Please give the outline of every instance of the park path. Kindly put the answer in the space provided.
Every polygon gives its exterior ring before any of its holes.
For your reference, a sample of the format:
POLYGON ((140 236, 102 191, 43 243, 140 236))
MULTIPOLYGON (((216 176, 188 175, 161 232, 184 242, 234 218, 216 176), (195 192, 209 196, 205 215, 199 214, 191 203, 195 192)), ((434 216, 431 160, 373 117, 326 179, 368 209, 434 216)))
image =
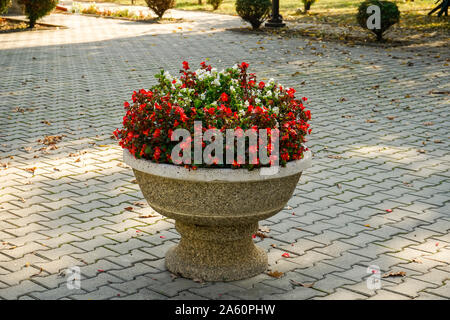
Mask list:
POLYGON ((243 25, 237 17, 183 12, 183 18, 193 21, 179 24, 153 24, 70 15, 54 14, 46 18, 45 22, 66 25, 67 29, 0 34, 0 244, 0 298, 7 299, 159 299, 446 299, 450 298, 450 234, 449 178, 450 158, 448 135, 449 111, 449 53, 442 47, 440 53, 397 48, 387 50, 371 46, 349 46, 300 38, 287 39, 272 35, 245 33, 225 29, 243 25), (162 67, 176 74, 184 59, 194 66, 205 60, 220 68, 245 60, 261 79, 276 78, 310 99, 313 132, 308 143, 314 153, 314 166, 303 175, 295 193, 285 210, 260 224, 270 228, 270 238, 254 240, 269 252, 270 270, 285 272, 279 280, 264 274, 245 280, 226 283, 199 283, 180 278, 173 279, 164 266, 164 253, 180 239, 172 221, 163 217, 139 218, 154 213, 144 202, 131 170, 123 164, 121 151, 110 134, 121 123, 123 101, 129 99, 133 90, 150 87, 155 81, 153 75, 162 67), (382 278, 380 290, 371 290, 366 286, 367 267, 378 266, 382 273, 404 271, 407 276, 382 278), (80 290, 69 290, 66 285, 66 269, 75 266, 81 267, 82 279, 80 290), (61 136, 55 145, 44 145, 44 136, 61 136), (315 284, 311 287, 295 286, 291 281, 315 284))

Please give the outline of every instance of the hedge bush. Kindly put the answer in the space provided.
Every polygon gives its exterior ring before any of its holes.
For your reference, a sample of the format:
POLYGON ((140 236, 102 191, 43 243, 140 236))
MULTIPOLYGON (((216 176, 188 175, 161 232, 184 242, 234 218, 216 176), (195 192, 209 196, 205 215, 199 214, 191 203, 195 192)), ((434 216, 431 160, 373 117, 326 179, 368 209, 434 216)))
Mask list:
POLYGON ((167 10, 174 8, 175 4, 175 0, 145 0, 149 8, 160 18, 162 18, 162 17, 167 10))
POLYGON ((19 4, 23 5, 25 10, 25 14, 29 20, 29 27, 32 28, 35 26, 37 20, 47 15, 57 6, 58 0, 18 0, 19 4))
POLYGON ((245 21, 250 23, 253 29, 258 29, 262 23, 266 20, 271 10, 272 5, 271 0, 236 0, 236 11, 241 18, 245 21))
POLYGON ((375 34, 378 41, 381 41, 385 32, 393 25, 399 22, 400 18, 400 12, 396 4, 392 2, 388 1, 374 0, 367 0, 362 2, 358 10, 357 16, 357 20, 360 26, 371 31, 375 34), (369 29, 367 25, 368 18, 374 13, 367 13, 367 8, 373 5, 380 7, 381 21, 381 29, 369 29))
POLYGON ((10 6, 11 4, 11 0, 0 0, 0 14, 2 14, 6 12, 10 6))

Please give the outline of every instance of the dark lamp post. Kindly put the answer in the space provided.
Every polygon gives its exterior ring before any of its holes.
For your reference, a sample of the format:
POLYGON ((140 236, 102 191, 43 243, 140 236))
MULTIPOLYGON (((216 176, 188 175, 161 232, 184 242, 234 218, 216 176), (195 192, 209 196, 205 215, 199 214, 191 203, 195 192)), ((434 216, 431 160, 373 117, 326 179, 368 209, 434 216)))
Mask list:
POLYGON ((279 0, 272 0, 272 13, 270 19, 265 25, 266 27, 270 27, 275 28, 284 27, 285 25, 282 20, 282 16, 279 13, 279 0))

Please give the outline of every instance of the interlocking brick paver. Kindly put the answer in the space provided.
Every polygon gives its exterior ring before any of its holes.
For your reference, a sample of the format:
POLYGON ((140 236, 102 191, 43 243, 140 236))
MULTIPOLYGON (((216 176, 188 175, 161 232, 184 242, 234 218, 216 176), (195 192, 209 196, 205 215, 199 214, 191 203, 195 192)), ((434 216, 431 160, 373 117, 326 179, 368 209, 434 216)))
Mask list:
POLYGON ((388 290, 392 292, 403 294, 412 297, 417 297, 419 292, 424 290, 425 289, 432 289, 438 287, 437 285, 428 282, 422 281, 412 278, 406 278, 403 282, 397 285, 391 286, 392 285, 385 286, 386 290, 388 290))
POLYGON ((441 65, 450 58, 447 48, 436 47, 414 48, 401 46, 388 49, 329 42, 312 50, 313 40, 300 37, 293 39, 227 30, 243 24, 236 16, 172 10, 171 14, 189 21, 172 24, 147 24, 113 19, 100 19, 77 15, 53 14, 43 19, 49 23, 67 25, 67 29, 0 34, 0 68, 4 74, 0 91, 0 163, 8 163, 7 167, 0 166, 0 299, 381 299, 418 299, 449 298, 450 225, 449 178, 450 160, 447 123, 449 115, 447 96, 430 93, 434 90, 448 91, 448 73, 441 65), (121 149, 111 137, 111 131, 120 126, 123 115, 122 103, 137 89, 150 87, 156 81, 152 76, 162 68, 176 74, 182 61, 189 58, 192 66, 206 59, 220 68, 245 60, 260 77, 274 78, 300 91, 309 98, 313 132, 307 143, 314 153, 314 165, 304 173, 287 208, 259 224, 270 227, 270 238, 254 240, 269 252, 270 269, 284 272, 284 276, 276 279, 266 274, 228 283, 200 283, 180 278, 173 280, 164 263, 165 252, 180 241, 173 220, 159 216, 148 219, 138 218, 154 212, 147 204, 142 207, 135 202, 145 202, 130 168, 123 164, 121 149), (404 278, 382 278, 382 290, 367 289, 368 265, 378 265, 383 272, 406 271, 404 278), (66 290, 64 269, 78 265, 82 272, 82 290, 66 290), (37 141, 45 136, 65 134, 55 150, 39 150, 44 146, 37 141), (412 56, 413 65, 406 67, 393 56, 412 56), (290 280, 315 283, 312 288, 294 286, 290 280), (36 167, 34 175, 23 169, 36 167), (283 252, 290 252, 291 258, 280 257, 283 252), (19 105, 27 111, 12 112, 19 105), (417 106, 418 98, 427 107, 417 106), (395 120, 385 119, 395 113, 395 120), (258 41, 264 41, 263 51, 258 41))

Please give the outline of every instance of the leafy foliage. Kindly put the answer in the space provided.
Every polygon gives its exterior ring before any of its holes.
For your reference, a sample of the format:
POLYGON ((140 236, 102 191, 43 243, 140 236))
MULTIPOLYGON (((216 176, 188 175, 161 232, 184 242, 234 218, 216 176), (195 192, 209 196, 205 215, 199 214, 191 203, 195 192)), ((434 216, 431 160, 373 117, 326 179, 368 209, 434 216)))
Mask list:
POLYGON ((258 29, 262 23, 266 20, 269 14, 270 10, 272 4, 270 0, 236 0, 236 11, 241 18, 246 21, 250 23, 253 29, 258 29))
POLYGON ((37 20, 47 15, 57 6, 58 0, 19 0, 19 4, 24 5, 25 13, 29 20, 29 27, 32 28, 35 26, 37 20))
POLYGON ((167 10, 174 8, 175 4, 175 0, 145 0, 149 8, 160 18, 162 18, 162 17, 167 10))
POLYGON ((213 9, 213 10, 217 10, 223 1, 224 0, 207 0, 207 3, 211 5, 212 5, 213 9))
POLYGON ((5 13, 11 4, 11 0, 0 0, 0 14, 1 14, 5 13))
MULTIPOLYGON (((133 92, 132 103, 124 102, 126 113, 123 119, 123 128, 115 130, 114 134, 119 140, 119 144, 137 158, 147 159, 155 162, 180 165, 171 155, 179 141, 173 141, 172 136, 177 129, 183 129, 188 132, 189 138, 182 141, 183 149, 189 149, 187 153, 192 151, 191 146, 195 139, 195 121, 202 122, 203 130, 216 129, 223 133, 230 129, 242 137, 242 131, 250 130, 257 135, 260 130, 265 130, 270 136, 275 130, 279 130, 279 157, 274 155, 282 167, 289 161, 302 159, 305 148, 303 144, 311 130, 308 122, 311 118, 311 112, 305 109, 304 103, 308 98, 295 99, 295 89, 282 86, 273 79, 258 82, 254 73, 247 73, 248 64, 244 62, 219 72, 202 61, 201 68, 194 71, 190 69, 188 62, 184 61, 180 77, 175 77, 165 70, 154 76, 160 81, 148 90, 141 89, 133 92)), ((249 143, 246 152, 245 159, 236 154, 237 148, 234 148, 235 158, 233 163, 222 164, 211 157, 211 163, 194 163, 198 167, 213 166, 251 169, 266 164, 259 161, 250 164, 245 160, 250 158, 250 153, 258 151, 258 145, 249 143)), ((273 144, 264 147, 269 154, 273 144)), ((202 144, 203 149, 208 147, 205 139, 202 144)), ((228 147, 223 145, 223 155, 228 147)))
POLYGON ((367 13, 367 8, 373 5, 380 7, 381 23, 381 29, 374 29, 370 30, 376 35, 378 41, 381 41, 384 33, 386 31, 393 25, 399 22, 400 16, 400 12, 396 4, 392 2, 388 1, 374 0, 366 0, 359 6, 357 16, 357 20, 360 26, 368 30, 367 22, 369 18, 372 14, 367 13))

